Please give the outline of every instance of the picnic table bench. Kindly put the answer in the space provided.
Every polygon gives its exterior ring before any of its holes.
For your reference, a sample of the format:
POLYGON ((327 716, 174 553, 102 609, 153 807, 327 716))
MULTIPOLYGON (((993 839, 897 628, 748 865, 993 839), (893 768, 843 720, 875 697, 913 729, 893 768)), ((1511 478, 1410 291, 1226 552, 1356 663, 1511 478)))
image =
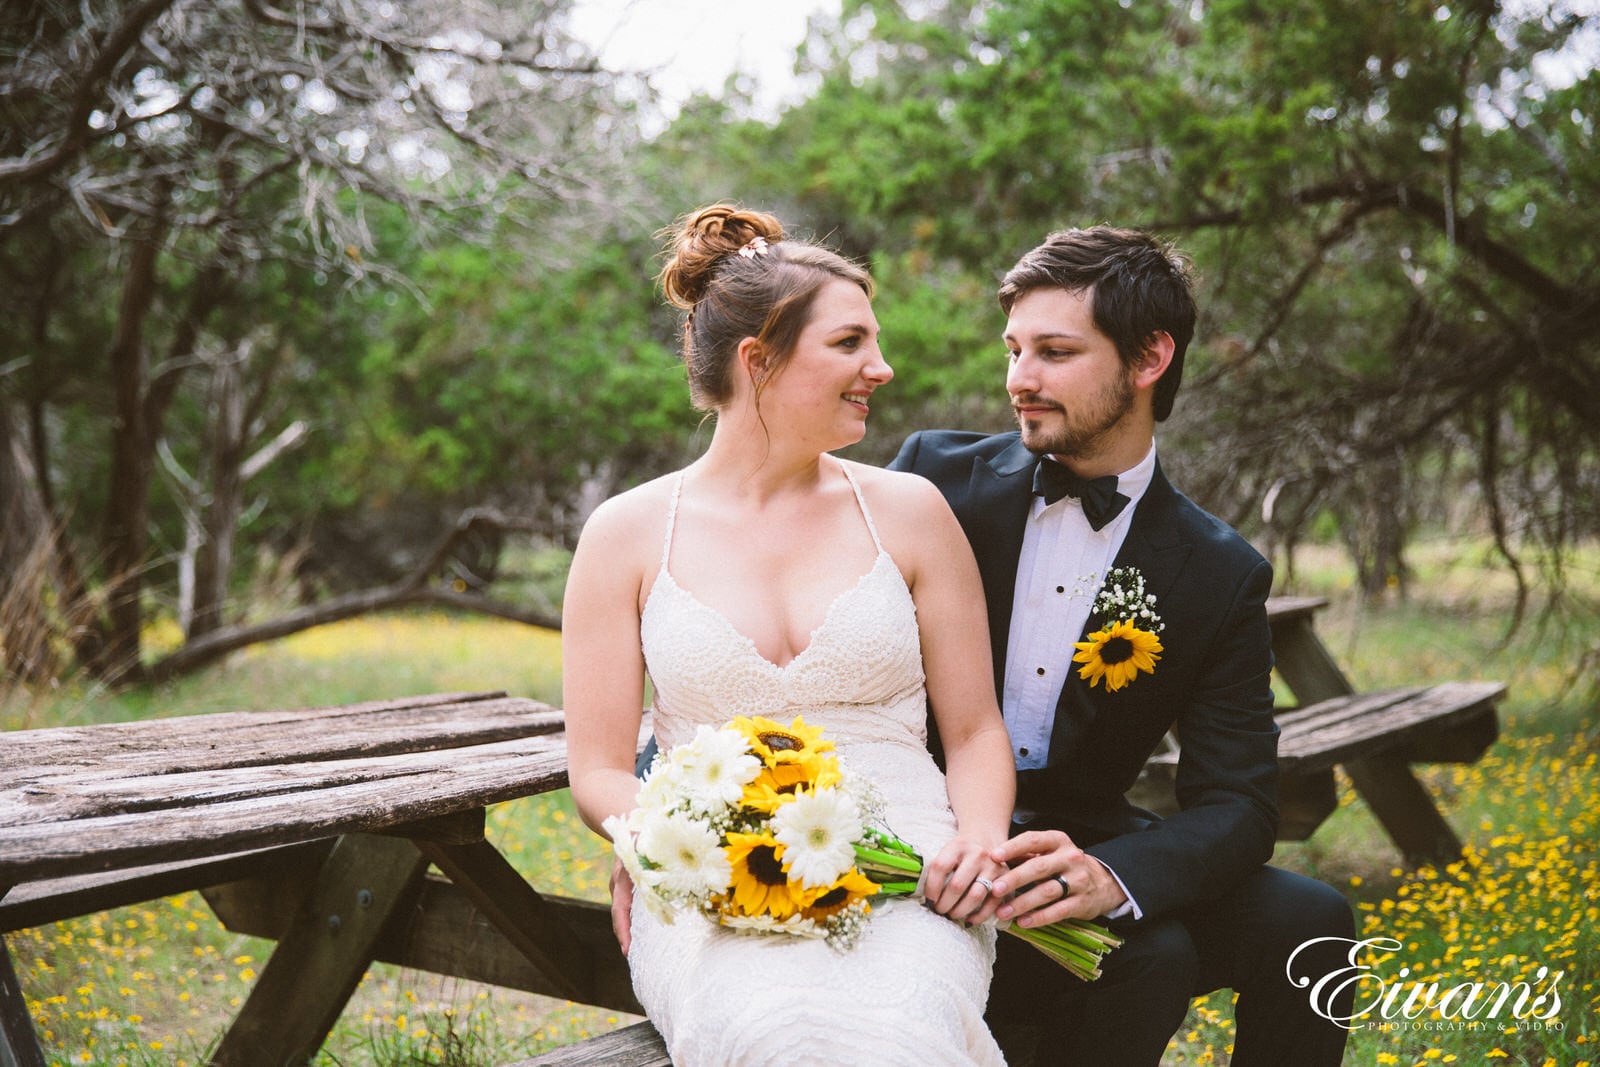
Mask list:
MULTIPOLYGON (((228 929, 278 943, 211 1060, 226 1067, 301 1063, 319 1047, 370 963, 382 961, 640 1014, 604 904, 537 893, 483 835, 486 806, 566 787, 563 715, 547 705, 497 694, 441 694, 300 711, 246 712, 0 733, 0 934, 198 888, 228 929)), ((1336 805, 1333 766, 1344 766, 1364 800, 1411 862, 1442 862, 1459 856, 1461 844, 1410 769, 1411 762, 1478 759, 1496 737, 1499 683, 1452 683, 1357 695, 1313 630, 1319 599, 1278 598, 1268 603, 1278 672, 1298 703, 1280 712, 1282 839, 1307 837, 1336 805)), ((653 1026, 641 1023, 525 1061, 513 1067, 563 1067, 583 1063, 665 1067, 669 1061, 653 1026)), ((0 941, 0 1067, 44 1067, 42 1055, 11 959, 0 941)), ((1169 787, 1176 747, 1153 757, 1146 786, 1169 787)))
MULTIPOLYGON (((1314 630, 1314 615, 1328 603, 1323 597, 1275 597, 1267 603, 1276 671, 1295 702, 1278 707, 1280 840, 1305 841, 1337 806, 1334 766, 1342 766, 1359 795, 1410 865, 1444 864, 1460 858, 1463 846, 1410 766, 1415 763, 1477 761, 1499 736, 1496 704, 1506 691, 1500 682, 1451 682, 1358 694, 1314 630)), ((1137 792, 1138 801, 1158 812, 1175 810, 1172 787, 1180 743, 1169 736, 1166 747, 1152 758, 1137 792)))

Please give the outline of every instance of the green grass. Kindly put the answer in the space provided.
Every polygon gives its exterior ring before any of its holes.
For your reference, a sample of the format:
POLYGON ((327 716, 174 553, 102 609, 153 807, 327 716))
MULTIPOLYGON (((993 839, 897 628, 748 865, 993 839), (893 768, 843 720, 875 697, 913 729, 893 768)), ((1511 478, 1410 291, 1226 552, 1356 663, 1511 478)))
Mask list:
MULTIPOLYGON (((1423 767, 1421 777, 1470 846, 1467 863, 1447 871, 1405 872, 1393 847, 1346 783, 1339 808, 1309 842, 1280 845, 1276 863, 1326 879, 1345 891, 1369 933, 1399 937, 1406 947, 1390 964, 1442 982, 1513 980, 1541 964, 1564 970, 1562 1032, 1356 1031, 1347 1063, 1575 1065, 1595 1061, 1600 945, 1600 858, 1595 845, 1600 817, 1600 730, 1592 681, 1575 681, 1576 665, 1600 651, 1600 621, 1570 613, 1562 630, 1525 627, 1506 641, 1509 582, 1486 566, 1481 546, 1437 542, 1412 551, 1417 577, 1409 601, 1375 606, 1361 603, 1336 552, 1306 548, 1297 559, 1294 593, 1330 596, 1318 629, 1359 689, 1474 677, 1507 682, 1502 739, 1478 765, 1423 767)), ((199 1064, 243 998, 273 945, 223 931, 196 893, 7 935, 49 1062, 140 1065, 199 1064)), ((334 625, 244 653, 199 676, 157 688, 116 694, 67 686, 53 693, 11 693, 0 705, 0 725, 10 728, 332 703, 433 691, 497 689, 559 703, 559 643, 555 635, 501 622, 408 613, 334 625)), ((373 967, 315 1063, 323 1067, 502 1063, 627 1021, 600 1009, 379 965, 373 967)), ((603 900, 609 861, 605 846, 581 825, 565 793, 495 807, 490 815, 490 836, 540 889, 603 900)), ((1224 1063, 1232 1037, 1228 997, 1220 993, 1198 1003, 1167 1053, 1167 1064, 1224 1063)), ((1578 556, 1570 576, 1572 592, 1600 600, 1600 550, 1578 556)))

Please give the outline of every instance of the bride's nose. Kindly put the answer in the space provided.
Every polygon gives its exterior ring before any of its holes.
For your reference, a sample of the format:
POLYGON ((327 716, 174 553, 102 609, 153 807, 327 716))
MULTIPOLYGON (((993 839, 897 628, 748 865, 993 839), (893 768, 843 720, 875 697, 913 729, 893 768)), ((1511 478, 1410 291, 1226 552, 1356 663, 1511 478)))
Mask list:
POLYGON ((874 345, 869 361, 861 372, 864 378, 879 385, 889 382, 895 376, 892 368, 884 358, 880 348, 874 345))

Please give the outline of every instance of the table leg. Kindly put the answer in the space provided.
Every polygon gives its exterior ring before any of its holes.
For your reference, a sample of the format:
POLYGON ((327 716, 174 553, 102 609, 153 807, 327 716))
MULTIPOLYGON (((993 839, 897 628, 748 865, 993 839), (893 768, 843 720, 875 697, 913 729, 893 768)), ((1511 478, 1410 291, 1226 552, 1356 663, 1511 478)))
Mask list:
POLYGON ((1405 755, 1387 751, 1343 764, 1357 791, 1401 851, 1409 866, 1432 864, 1441 867, 1462 858, 1462 845, 1456 834, 1439 812, 1426 790, 1416 778, 1405 755))
POLYGON ((3 935, 0 935, 0 1067, 44 1067, 45 1061, 34 1031, 31 1017, 3 935))
POLYGON ((416 845, 566 998, 591 1003, 594 973, 593 957, 556 912, 489 842, 457 843, 418 839, 416 845))
POLYGON ((414 899, 428 861, 408 840, 349 834, 339 840, 318 874, 316 885, 266 965, 239 1014, 212 1057, 213 1067, 280 1067, 305 1063, 320 1047, 375 955, 375 947, 386 924, 414 899))

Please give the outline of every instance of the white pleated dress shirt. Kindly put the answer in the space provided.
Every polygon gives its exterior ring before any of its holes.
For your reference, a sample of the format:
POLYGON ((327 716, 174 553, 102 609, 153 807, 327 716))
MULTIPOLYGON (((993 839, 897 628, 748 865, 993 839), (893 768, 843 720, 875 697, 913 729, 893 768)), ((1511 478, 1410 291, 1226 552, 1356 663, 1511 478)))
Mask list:
MULTIPOLYGON (((1141 463, 1118 475, 1118 490, 1130 503, 1099 532, 1092 529, 1077 498, 1065 496, 1048 507, 1039 495, 1033 498, 1018 562, 1001 707, 1018 769, 1045 768, 1059 695, 1075 666, 1071 660, 1100 586, 1125 541, 1137 505, 1150 484, 1157 463, 1154 441, 1141 463)), ((1142 915, 1130 896, 1130 903, 1110 916, 1142 915)), ((1030 813, 1018 812, 1020 822, 1030 813)))

